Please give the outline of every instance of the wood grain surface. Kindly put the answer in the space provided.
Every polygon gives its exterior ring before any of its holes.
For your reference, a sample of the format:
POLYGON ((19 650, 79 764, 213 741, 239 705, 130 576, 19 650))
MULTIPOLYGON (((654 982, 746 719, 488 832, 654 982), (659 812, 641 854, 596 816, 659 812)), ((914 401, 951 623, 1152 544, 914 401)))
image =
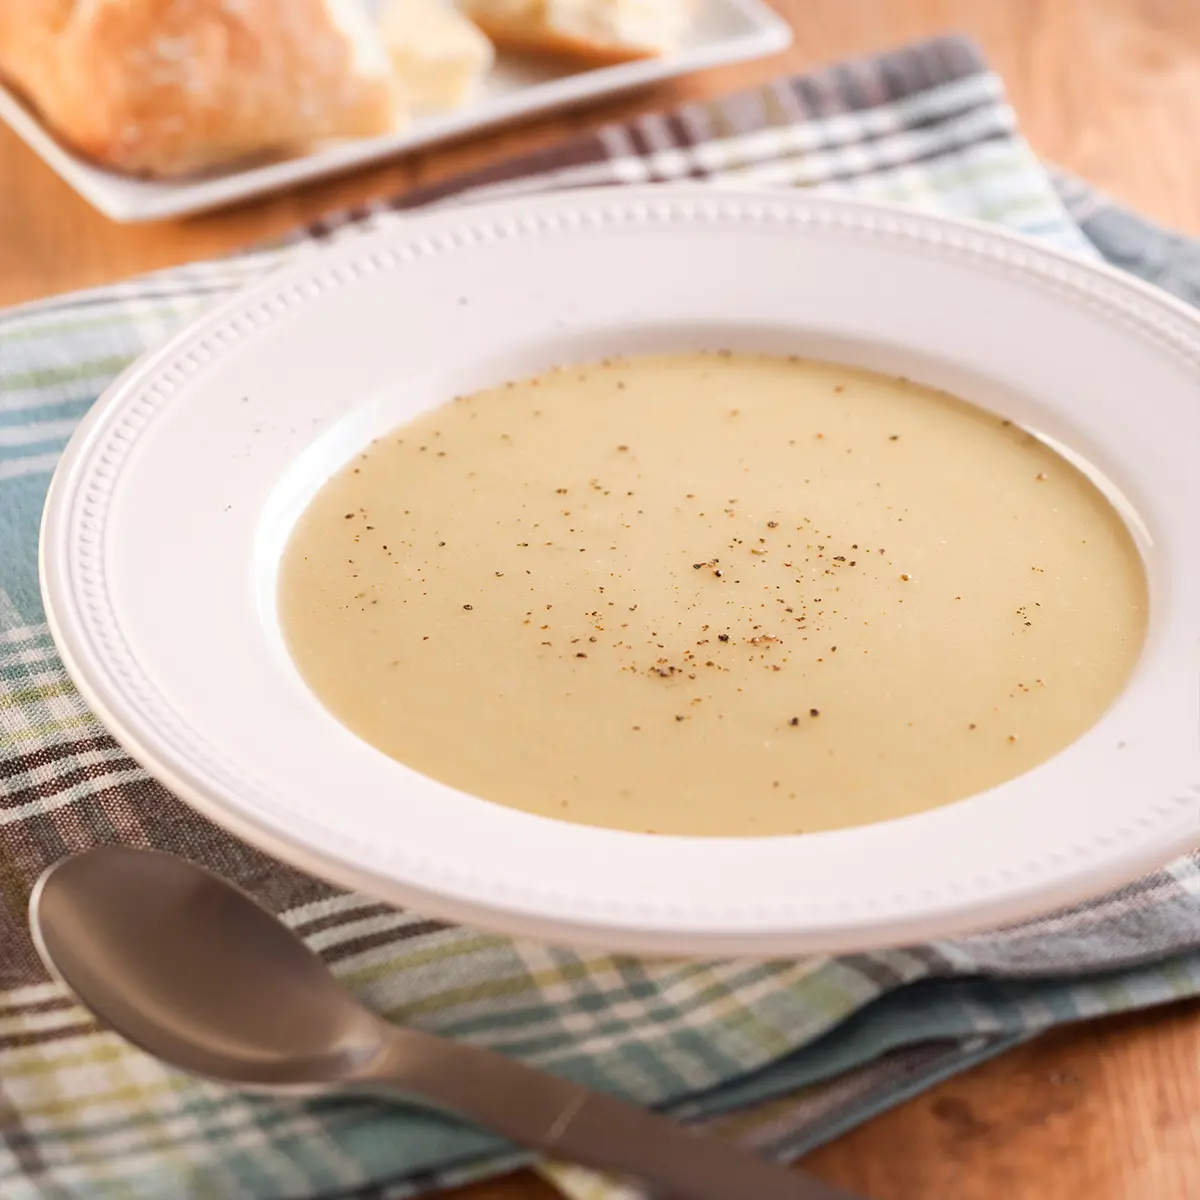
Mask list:
MULTIPOLYGON (((228 251, 347 204, 383 196, 639 111, 723 92, 843 57, 877 51, 933 33, 955 30, 974 35, 1003 76, 1024 128, 1035 149, 1164 222, 1200 234, 1200 0, 774 0, 797 30, 794 48, 772 61, 718 71, 632 98, 490 135, 211 216, 145 227, 118 227, 91 210, 8 132, 0 129, 0 305, 228 251)), ((924 1094, 809 1157, 807 1169, 880 1200, 1200 1200, 1200 1006, 1123 1018, 1056 1033, 924 1094)), ((456 1193, 456 1200, 553 1200, 551 1190, 526 1175, 456 1193)))

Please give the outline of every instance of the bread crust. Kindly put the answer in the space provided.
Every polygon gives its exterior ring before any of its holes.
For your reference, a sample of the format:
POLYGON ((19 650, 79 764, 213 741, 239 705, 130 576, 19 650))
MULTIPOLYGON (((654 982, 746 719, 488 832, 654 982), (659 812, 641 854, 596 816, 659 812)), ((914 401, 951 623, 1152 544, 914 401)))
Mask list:
POLYGON ((0 0, 0 73, 20 91, 64 143, 112 170, 153 177, 184 176, 319 139, 377 135, 395 129, 401 112, 397 86, 384 57, 382 71, 337 16, 338 0, 0 0))
POLYGON ((573 37, 545 26, 533 26, 491 17, 477 9, 471 9, 472 20, 499 49, 517 53, 564 57, 598 66, 615 65, 661 57, 663 52, 655 48, 616 43, 601 42, 573 37))

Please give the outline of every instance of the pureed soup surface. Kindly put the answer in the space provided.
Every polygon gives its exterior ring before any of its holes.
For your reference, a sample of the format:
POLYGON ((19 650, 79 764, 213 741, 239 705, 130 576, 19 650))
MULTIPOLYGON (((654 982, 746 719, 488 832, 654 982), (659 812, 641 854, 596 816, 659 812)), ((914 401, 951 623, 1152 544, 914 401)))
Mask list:
POLYGON ((686 353, 571 367, 453 401, 378 440, 325 485, 298 523, 284 557, 279 594, 283 627, 294 658, 313 691, 352 732, 415 769, 479 797, 555 818, 629 830, 692 835, 773 835, 857 825, 941 806, 1012 778, 1064 748, 1097 720, 1122 687, 1143 644, 1148 598, 1139 553, 1116 511, 1084 475, 1021 429, 944 394, 892 378, 809 361, 686 353))

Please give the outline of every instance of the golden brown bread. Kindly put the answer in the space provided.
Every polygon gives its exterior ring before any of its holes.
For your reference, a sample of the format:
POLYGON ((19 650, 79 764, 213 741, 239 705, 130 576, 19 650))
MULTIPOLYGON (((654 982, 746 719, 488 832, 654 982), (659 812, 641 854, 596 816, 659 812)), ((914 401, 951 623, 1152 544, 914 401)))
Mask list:
POLYGON ((377 31, 356 0, 0 0, 0 74, 21 92, 63 142, 111 169, 150 176, 177 176, 325 138, 377 135, 395 128, 401 111, 397 85, 377 31))
POLYGON ((582 60, 595 66, 658 57, 675 49, 691 21, 689 0, 460 0, 463 11, 500 48, 526 53, 556 55, 582 60))

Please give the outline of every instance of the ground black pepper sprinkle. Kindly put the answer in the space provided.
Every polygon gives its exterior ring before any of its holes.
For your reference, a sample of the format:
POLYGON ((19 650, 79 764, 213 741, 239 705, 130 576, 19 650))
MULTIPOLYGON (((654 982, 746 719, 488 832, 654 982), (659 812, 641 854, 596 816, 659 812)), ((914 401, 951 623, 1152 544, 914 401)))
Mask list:
POLYGON ((473 605, 469 604, 463 604, 463 609, 467 611, 473 611, 473 605))

